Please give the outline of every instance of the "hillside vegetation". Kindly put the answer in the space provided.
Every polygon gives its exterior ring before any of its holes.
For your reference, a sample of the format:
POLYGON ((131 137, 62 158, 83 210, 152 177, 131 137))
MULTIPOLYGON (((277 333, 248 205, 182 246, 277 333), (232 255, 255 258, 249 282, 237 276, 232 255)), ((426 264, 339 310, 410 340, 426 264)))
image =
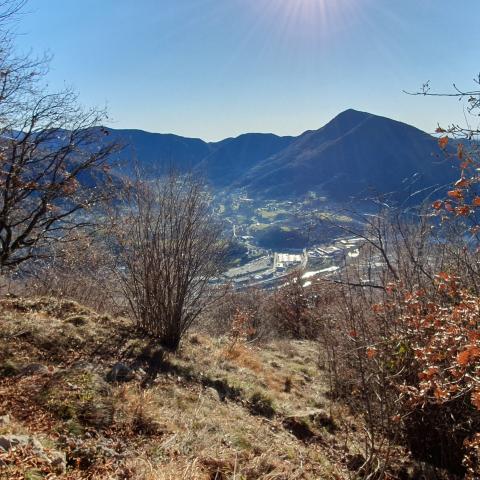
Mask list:
POLYGON ((231 343, 227 337, 216 338, 194 333, 187 338, 180 352, 162 359, 158 365, 151 361, 156 352, 147 340, 137 335, 128 320, 100 315, 72 301, 43 298, 33 299, 9 298, 1 301, 2 330, 0 338, 0 446, 17 435, 18 443, 0 454, 0 478, 49 478, 242 479, 290 479, 347 478, 348 466, 355 467, 359 451, 354 442, 342 440, 341 430, 361 428, 343 407, 331 403, 324 395, 328 389, 323 373, 318 367, 317 346, 310 341, 278 341, 261 348, 231 343))

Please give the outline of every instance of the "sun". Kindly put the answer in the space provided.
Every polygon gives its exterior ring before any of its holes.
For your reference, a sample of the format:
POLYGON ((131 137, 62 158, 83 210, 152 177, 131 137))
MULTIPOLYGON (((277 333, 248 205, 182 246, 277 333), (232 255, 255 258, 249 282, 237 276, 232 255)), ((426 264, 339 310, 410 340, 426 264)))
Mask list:
POLYGON ((315 33, 328 33, 343 25, 356 14, 359 6, 360 0, 251 0, 253 6, 257 10, 258 14, 266 18, 285 34, 292 35, 299 35, 315 33))

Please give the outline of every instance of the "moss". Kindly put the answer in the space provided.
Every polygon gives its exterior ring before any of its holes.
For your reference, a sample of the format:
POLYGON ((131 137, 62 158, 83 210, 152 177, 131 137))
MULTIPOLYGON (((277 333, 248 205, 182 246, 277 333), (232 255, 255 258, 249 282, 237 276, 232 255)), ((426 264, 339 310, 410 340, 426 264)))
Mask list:
POLYGON ((45 478, 41 471, 34 469, 30 470, 25 471, 24 476, 25 480, 41 480, 45 478))
POLYGON ((61 419, 70 420, 72 428, 77 429, 76 422, 100 428, 110 425, 113 417, 113 403, 109 395, 109 389, 105 382, 95 373, 83 370, 73 370, 65 372, 60 372, 54 376, 40 396, 39 401, 61 419))

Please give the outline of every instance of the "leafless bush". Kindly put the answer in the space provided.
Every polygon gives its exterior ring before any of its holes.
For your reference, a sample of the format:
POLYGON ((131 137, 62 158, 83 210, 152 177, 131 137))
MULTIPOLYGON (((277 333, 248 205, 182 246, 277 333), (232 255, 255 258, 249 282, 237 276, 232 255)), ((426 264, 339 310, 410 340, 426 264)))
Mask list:
POLYGON ((74 300, 101 313, 119 314, 124 312, 126 307, 121 290, 117 286, 116 277, 112 269, 113 263, 112 251, 105 244, 102 238, 78 232, 70 241, 52 244, 45 259, 40 259, 31 263, 25 271, 20 269, 10 274, 12 281, 9 288, 9 292, 27 296, 49 296, 74 300))
POLYGON ((292 272, 287 276, 285 284, 276 290, 271 294, 270 309, 270 313, 272 320, 272 327, 278 336, 286 338, 316 340, 319 333, 319 327, 318 322, 323 321, 318 314, 318 310, 329 294, 330 289, 320 288, 316 286, 305 285, 306 281, 302 280, 302 270, 292 272))
POLYGON ((116 235, 119 252, 117 266, 125 295, 139 327, 147 333, 157 338, 165 348, 176 351, 182 337, 197 319, 204 308, 218 297, 218 290, 210 283, 221 271, 226 248, 222 235, 221 226, 214 216, 210 207, 210 199, 203 183, 190 175, 179 176, 172 173, 157 182, 137 182, 130 191, 122 209, 116 235))
POLYGON ((273 324, 270 309, 273 300, 270 293, 259 288, 253 287, 238 291, 231 290, 216 304, 210 309, 204 312, 202 326, 210 333, 214 335, 231 335, 233 331, 237 329, 238 325, 238 319, 243 317, 243 322, 242 331, 248 332, 246 340, 250 342, 257 342, 267 340, 273 336, 275 332, 275 328, 273 324))

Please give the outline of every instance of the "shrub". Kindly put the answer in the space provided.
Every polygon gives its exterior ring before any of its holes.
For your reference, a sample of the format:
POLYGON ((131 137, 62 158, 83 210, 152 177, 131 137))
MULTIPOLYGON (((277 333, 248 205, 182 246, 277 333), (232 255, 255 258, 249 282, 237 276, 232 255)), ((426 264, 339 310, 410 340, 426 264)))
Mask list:
POLYGON ((445 273, 437 275, 437 287, 442 296, 436 302, 422 290, 412 293, 396 292, 394 303, 388 302, 374 306, 378 316, 393 308, 402 310, 398 318, 397 332, 379 349, 367 351, 367 355, 375 356, 379 350, 384 362, 388 361, 392 371, 391 384, 400 394, 400 409, 396 419, 403 422, 403 429, 407 443, 416 456, 457 473, 463 473, 462 462, 466 444, 474 440, 472 434, 480 430, 480 298, 459 286, 458 279, 445 273))
POLYGON ((172 173, 155 184, 138 181, 125 200, 125 208, 121 215, 116 236, 120 255, 118 269, 126 298, 139 328, 157 339, 166 348, 173 351, 178 349, 181 339, 197 319, 205 307, 216 299, 215 291, 210 282, 221 272, 226 244, 222 239, 221 227, 214 217, 210 204, 210 198, 203 184, 189 175, 180 177, 172 173))
POLYGON ((272 418, 275 414, 275 409, 273 404, 273 400, 268 396, 262 392, 258 391, 255 391, 250 398, 249 405, 250 412, 255 415, 260 415, 268 418, 272 418))

